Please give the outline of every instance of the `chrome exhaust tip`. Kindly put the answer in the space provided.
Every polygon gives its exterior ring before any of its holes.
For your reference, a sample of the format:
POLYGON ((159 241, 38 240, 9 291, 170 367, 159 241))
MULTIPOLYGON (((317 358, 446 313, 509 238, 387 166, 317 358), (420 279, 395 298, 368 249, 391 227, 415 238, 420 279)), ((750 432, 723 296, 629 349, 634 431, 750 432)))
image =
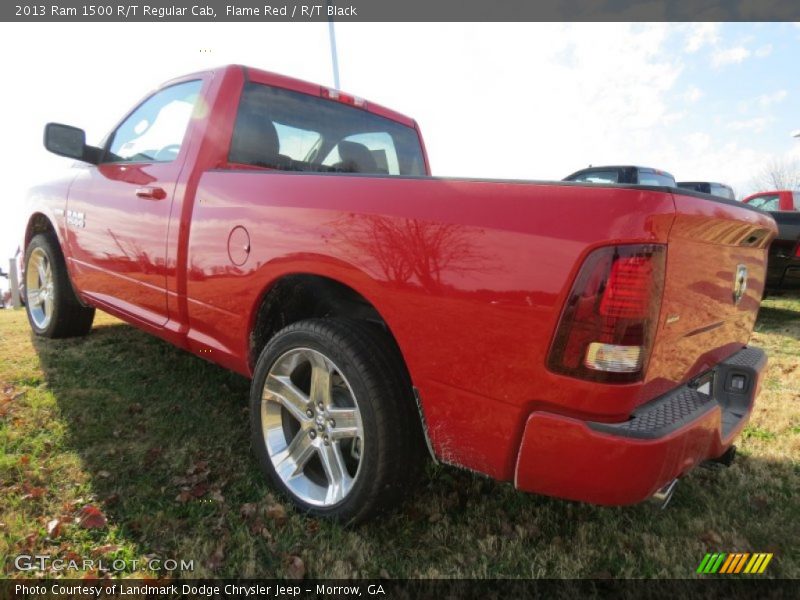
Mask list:
POLYGON ((673 496, 679 480, 676 478, 664 486, 654 493, 650 500, 662 510, 666 508, 673 496))

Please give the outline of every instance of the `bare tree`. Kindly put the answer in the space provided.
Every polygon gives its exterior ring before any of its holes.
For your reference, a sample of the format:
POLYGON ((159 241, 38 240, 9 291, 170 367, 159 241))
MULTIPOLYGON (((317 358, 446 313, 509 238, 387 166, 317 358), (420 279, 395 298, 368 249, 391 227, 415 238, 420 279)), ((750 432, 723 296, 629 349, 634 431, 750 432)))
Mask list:
POLYGON ((773 159, 763 167, 761 171, 751 180, 750 186, 752 192, 776 190, 791 190, 800 189, 800 164, 797 160, 777 159, 773 159))
POLYGON ((360 216, 348 215, 336 221, 333 228, 336 233, 329 239, 344 246, 351 254, 369 256, 375 261, 387 280, 404 284, 414 281, 430 292, 441 288, 446 273, 463 275, 498 268, 476 242, 476 238, 483 235, 483 231, 457 224, 428 222, 422 220, 371 215, 360 216))

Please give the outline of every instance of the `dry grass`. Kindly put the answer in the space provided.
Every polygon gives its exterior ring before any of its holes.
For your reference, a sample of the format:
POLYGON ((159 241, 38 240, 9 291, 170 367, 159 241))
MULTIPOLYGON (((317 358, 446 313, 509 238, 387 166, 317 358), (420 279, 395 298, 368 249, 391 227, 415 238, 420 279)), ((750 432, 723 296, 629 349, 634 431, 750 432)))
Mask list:
POLYGON ((660 513, 650 507, 602 508, 519 493, 510 486, 450 468, 431 468, 413 497, 399 513, 351 530, 297 515, 272 494, 260 476, 248 448, 246 401, 249 382, 99 313, 93 333, 85 339, 58 341, 32 340, 23 311, 0 311, 0 556, 4 576, 20 577, 12 562, 18 554, 48 554, 54 557, 142 560, 150 556, 194 560, 194 571, 180 576, 437 577, 690 577, 706 551, 765 551, 777 554, 767 571, 771 576, 800 577, 798 496, 800 486, 800 299, 778 298, 765 301, 753 340, 770 354, 770 369, 755 413, 740 442, 740 458, 732 468, 720 471, 696 470, 681 484, 670 508, 660 513), (95 506, 108 520, 95 529, 80 525, 81 508, 95 506))

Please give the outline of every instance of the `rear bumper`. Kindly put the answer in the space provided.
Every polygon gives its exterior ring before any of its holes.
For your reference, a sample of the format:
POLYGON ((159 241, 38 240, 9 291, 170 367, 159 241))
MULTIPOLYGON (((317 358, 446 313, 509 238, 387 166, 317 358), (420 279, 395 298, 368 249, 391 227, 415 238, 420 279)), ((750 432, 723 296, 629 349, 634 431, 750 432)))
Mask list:
POLYGON ((700 462, 722 455, 747 422, 767 364, 766 355, 760 349, 749 347, 738 352, 692 383, 683 386, 638 408, 628 421, 613 424, 583 421, 547 412, 534 412, 528 417, 516 463, 515 486, 525 491, 605 505, 625 505, 645 500, 671 480, 684 474, 700 462), (704 390, 706 381, 710 383, 707 394, 698 390, 704 390))

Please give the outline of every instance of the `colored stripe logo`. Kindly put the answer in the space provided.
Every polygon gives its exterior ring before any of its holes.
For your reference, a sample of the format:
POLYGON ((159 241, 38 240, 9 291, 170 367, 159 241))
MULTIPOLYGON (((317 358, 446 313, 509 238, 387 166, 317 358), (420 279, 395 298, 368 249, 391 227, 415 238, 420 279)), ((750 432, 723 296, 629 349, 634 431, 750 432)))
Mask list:
POLYGON ((762 574, 766 570, 767 566, 772 559, 774 553, 707 553, 696 570, 697 573, 704 574, 762 574))

